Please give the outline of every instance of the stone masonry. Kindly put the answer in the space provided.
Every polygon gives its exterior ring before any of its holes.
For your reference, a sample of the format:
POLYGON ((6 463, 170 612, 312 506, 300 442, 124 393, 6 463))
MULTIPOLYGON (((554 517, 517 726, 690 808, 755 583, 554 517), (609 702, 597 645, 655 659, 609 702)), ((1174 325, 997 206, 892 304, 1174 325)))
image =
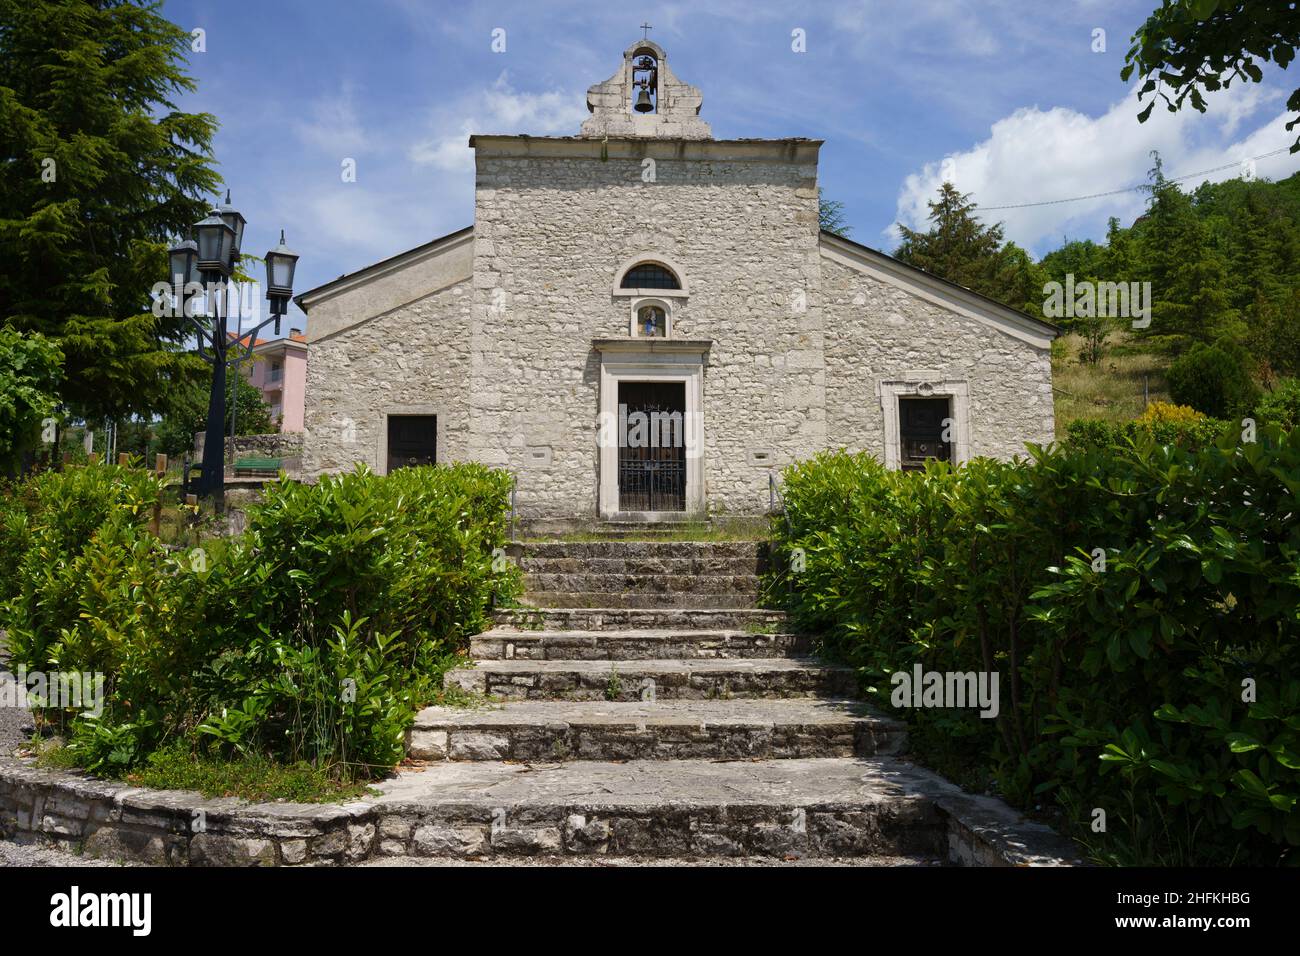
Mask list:
POLYGON ((637 43, 626 49, 622 69, 588 94, 592 114, 579 137, 474 136, 476 183, 474 226, 303 294, 299 301, 311 316, 304 477, 345 469, 360 460, 383 472, 387 416, 437 414, 438 461, 475 459, 516 473, 522 518, 591 520, 615 511, 603 489, 598 423, 611 341, 633 353, 631 378, 693 364, 701 379, 700 510, 709 515, 754 515, 766 510, 769 471, 832 446, 867 450, 891 464, 897 460, 898 400, 905 395, 951 396, 957 457, 1009 457, 1053 437, 1049 326, 819 229, 816 139, 714 140, 699 115, 700 92, 677 80, 654 43, 637 43), (645 49, 659 57, 660 112, 633 115, 629 104, 632 58, 645 49), (652 300, 668 311, 670 357, 634 334, 633 309, 652 300), (679 290, 623 290, 619 279, 640 262, 663 265, 681 280, 679 290))

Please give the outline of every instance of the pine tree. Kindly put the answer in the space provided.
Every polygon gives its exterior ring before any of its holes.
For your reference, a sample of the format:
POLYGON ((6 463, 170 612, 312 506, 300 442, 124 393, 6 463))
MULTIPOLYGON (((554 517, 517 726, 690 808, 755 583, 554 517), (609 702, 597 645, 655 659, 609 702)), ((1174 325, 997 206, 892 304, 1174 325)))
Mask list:
POLYGON ((975 215, 976 204, 949 182, 943 182, 937 199, 929 202, 931 228, 923 233, 898 225, 904 239, 893 255, 899 260, 1018 309, 1040 314, 1045 273, 1018 247, 1011 243, 1003 244, 1002 225, 985 226, 975 215))
POLYGON ((192 366, 179 358, 184 319, 159 320, 149 311, 151 286, 167 276, 167 241, 204 216, 220 180, 212 167, 211 140, 217 124, 211 115, 178 112, 170 98, 195 86, 183 68, 191 37, 158 13, 158 3, 121 0, 0 0, 0 297, 0 324, 26 332, 41 332, 59 346, 65 358, 63 396, 75 415, 116 418, 161 407, 170 381, 192 366))
POLYGON ((1199 217, 1190 197, 1165 177, 1159 155, 1153 154, 1151 198, 1142 221, 1142 257, 1146 264, 1145 279, 1152 283, 1153 309, 1149 334, 1184 336, 1208 342, 1232 331, 1237 315, 1231 304, 1230 281, 1227 262, 1215 246, 1209 230, 1199 217))
POLYGON ((852 230, 847 224, 845 209, 844 205, 840 200, 825 199, 819 186, 818 192, 819 214, 819 225, 822 230, 847 239, 852 230))

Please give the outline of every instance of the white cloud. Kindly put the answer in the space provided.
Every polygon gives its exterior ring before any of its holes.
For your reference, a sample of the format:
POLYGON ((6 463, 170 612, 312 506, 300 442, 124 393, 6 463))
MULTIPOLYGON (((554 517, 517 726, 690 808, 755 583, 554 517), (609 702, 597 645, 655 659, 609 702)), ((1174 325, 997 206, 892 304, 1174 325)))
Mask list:
MULTIPOLYGON (((1247 159, 1291 144, 1293 138, 1284 128, 1285 117, 1267 108, 1280 94, 1251 85, 1214 97, 1206 115, 1187 109, 1173 115, 1158 107, 1145 125, 1135 119, 1140 108, 1134 91, 1097 118, 1066 108, 1021 108, 993 124, 989 138, 964 151, 928 163, 903 181, 897 201, 897 221, 914 229, 925 224, 928 213, 927 203, 947 177, 964 193, 969 193, 981 208, 1036 202, 1104 193, 1145 182, 1153 150, 1160 151, 1166 177, 1178 177, 1247 159), (1253 131, 1239 139, 1233 139, 1248 122, 1253 131)), ((1005 223, 1007 237, 1038 253, 1056 244, 1064 236, 1099 235, 1112 214, 1127 223, 1140 214, 1145 204, 1145 193, 1128 192, 1067 203, 988 211, 982 218, 1005 223)), ((1282 179, 1300 167, 1296 158, 1284 153, 1256 163, 1256 176, 1282 179)), ((1182 184, 1187 188, 1240 175, 1236 166, 1182 184)), ((891 242, 897 239, 893 225, 884 231, 891 242)))
POLYGON ((305 117, 295 122, 295 131, 301 142, 333 155, 342 156, 357 152, 367 144, 367 135, 357 115, 352 84, 344 82, 336 93, 314 99, 305 109, 305 117))
POLYGON ((920 44, 932 49, 941 48, 948 55, 956 54, 977 57, 990 57, 1002 51, 1003 45, 999 39, 1007 13, 999 2, 975 5, 955 0, 913 0, 902 6, 894 0, 851 0, 838 3, 829 13, 831 27, 854 47, 874 58, 883 50, 891 50, 902 44, 920 44))
POLYGON ((467 96, 454 107, 440 111, 433 119, 434 133, 410 147, 408 156, 414 163, 431 165, 444 170, 462 171, 472 169, 473 153, 468 147, 468 137, 474 133, 489 134, 575 135, 587 113, 583 96, 556 90, 536 93, 516 91, 510 84, 507 74, 503 72, 491 87, 467 96))

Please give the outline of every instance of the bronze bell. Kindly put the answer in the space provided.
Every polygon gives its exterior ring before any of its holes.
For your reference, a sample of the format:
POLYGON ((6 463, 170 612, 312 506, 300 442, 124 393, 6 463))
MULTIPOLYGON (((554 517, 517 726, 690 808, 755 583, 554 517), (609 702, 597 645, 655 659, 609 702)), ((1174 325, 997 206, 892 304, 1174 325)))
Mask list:
POLYGON ((652 112, 654 108, 647 89, 644 86, 639 88, 634 105, 634 109, 638 112, 645 113, 652 112))

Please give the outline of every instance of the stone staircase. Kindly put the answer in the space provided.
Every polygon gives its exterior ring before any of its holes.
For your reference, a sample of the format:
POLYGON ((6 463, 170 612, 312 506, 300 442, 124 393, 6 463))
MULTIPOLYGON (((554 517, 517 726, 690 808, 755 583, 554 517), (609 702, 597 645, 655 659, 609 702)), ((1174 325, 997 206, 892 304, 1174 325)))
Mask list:
POLYGON ((523 543, 510 548, 527 577, 526 606, 497 611, 495 627, 472 640, 473 667, 450 672, 447 681, 500 701, 480 708, 429 707, 419 714, 407 740, 414 768, 381 786, 381 808, 398 821, 385 854, 494 861, 519 857, 706 860, 847 859, 865 864, 933 864, 953 857, 955 787, 896 758, 906 745, 904 726, 855 702, 852 672, 814 660, 807 636, 789 632, 784 614, 756 608, 764 551, 758 542, 636 540, 620 537, 600 541, 523 543))
POLYGON ((762 560, 761 548, 754 542, 723 542, 656 540, 644 541, 613 538, 603 541, 514 544, 509 550, 527 575, 529 591, 525 598, 528 603, 550 608, 753 609, 757 601, 762 560))

